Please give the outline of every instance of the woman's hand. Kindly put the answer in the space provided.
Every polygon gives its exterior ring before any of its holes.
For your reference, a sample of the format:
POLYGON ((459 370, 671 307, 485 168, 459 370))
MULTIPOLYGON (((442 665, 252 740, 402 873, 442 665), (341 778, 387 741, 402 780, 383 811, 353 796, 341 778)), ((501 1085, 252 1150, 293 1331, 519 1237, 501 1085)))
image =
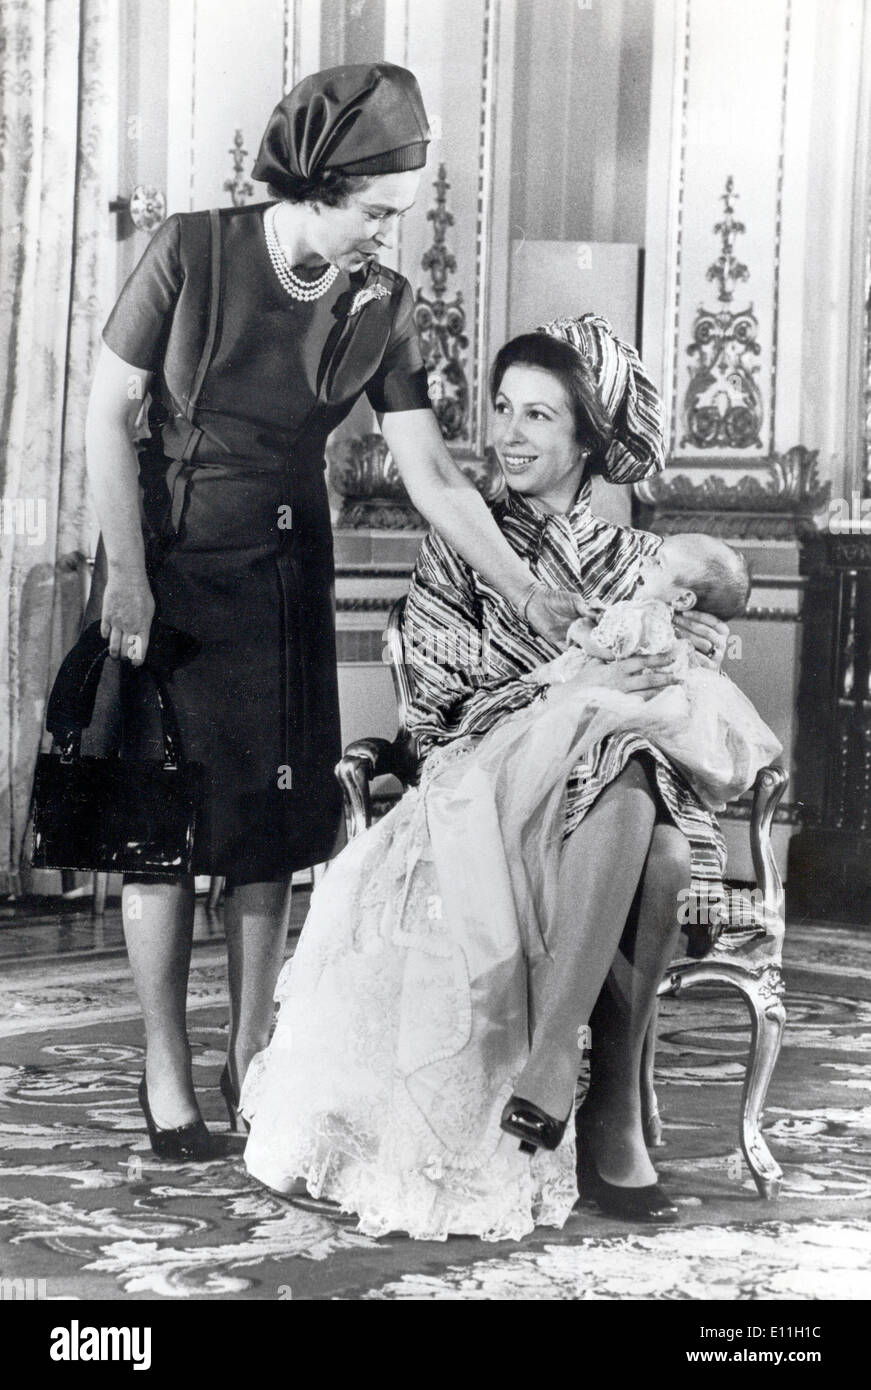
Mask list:
POLYGON ((692 610, 674 614, 674 626, 679 636, 689 639, 697 654, 700 664, 714 670, 720 670, 725 655, 730 629, 726 624, 707 613, 692 610))
POLYGON ((155 605, 147 579, 139 502, 138 459, 130 436, 151 382, 151 373, 124 361, 103 344, 99 355, 86 419, 86 445, 88 472, 108 562, 107 582, 103 599, 101 631, 113 658, 124 657, 138 667, 145 659, 155 605))
POLYGON ((525 618, 531 628, 559 647, 566 647, 568 629, 578 617, 594 616, 599 610, 592 608, 578 593, 568 590, 553 590, 541 584, 534 589, 525 609, 525 618))
POLYGON ((147 652, 151 625, 155 609, 154 599, 144 569, 126 570, 110 565, 103 601, 101 631, 103 637, 109 639, 109 652, 112 657, 129 659, 134 666, 142 666, 147 652))
POLYGON ((570 680, 571 687, 578 688, 591 686, 615 689, 625 693, 652 695, 658 690, 676 683, 676 676, 673 653, 642 656, 633 656, 610 662, 590 661, 570 680))

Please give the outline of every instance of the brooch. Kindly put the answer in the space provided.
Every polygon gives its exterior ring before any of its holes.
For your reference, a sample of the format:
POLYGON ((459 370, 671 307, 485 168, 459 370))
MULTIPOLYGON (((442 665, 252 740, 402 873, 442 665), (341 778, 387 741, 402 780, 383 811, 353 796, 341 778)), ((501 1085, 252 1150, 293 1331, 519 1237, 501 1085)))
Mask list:
POLYGON ((355 294, 349 312, 349 317, 355 314, 371 301, 389 297, 390 292, 383 284, 376 284, 367 288, 362 289, 355 294))

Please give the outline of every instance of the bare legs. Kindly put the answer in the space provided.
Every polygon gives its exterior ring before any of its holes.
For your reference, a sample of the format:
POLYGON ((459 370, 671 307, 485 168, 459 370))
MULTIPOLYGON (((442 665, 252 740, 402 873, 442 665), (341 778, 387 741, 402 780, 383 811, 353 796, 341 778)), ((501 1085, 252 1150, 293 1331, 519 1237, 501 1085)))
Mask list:
POLYGON ((592 1038, 590 1090, 582 1112, 583 1131, 602 1177, 616 1186, 637 1186, 656 1181, 644 1140, 640 1088, 641 1057, 660 982, 674 954, 678 930, 678 892, 690 882, 689 845, 679 830, 670 823, 655 824, 637 902, 591 1019, 592 1038))
MULTIPOLYGON (((194 914, 194 886, 191 877, 171 883, 137 881, 123 885, 122 910, 128 955, 145 1023, 148 1095, 157 1128, 171 1129, 189 1124, 200 1116, 193 1085, 186 1021, 186 1005, 194 914)), ((237 886, 228 896, 225 911, 230 993, 230 1034, 228 1063, 234 1088, 240 1085, 251 1057, 268 1039, 274 987, 283 956, 289 918, 290 883, 286 882, 237 886)))
POLYGON ((570 1111, 580 1060, 577 1029, 589 1020, 593 1034, 590 1094, 583 1110, 583 1129, 602 1177, 618 1186, 642 1186, 656 1181, 643 1138, 639 1082, 642 1048, 660 980, 673 954, 678 929, 677 894, 690 880, 689 845, 672 822, 658 819, 658 794, 643 762, 634 758, 599 798, 564 847, 558 887, 557 908, 548 939, 550 958, 534 967, 531 984, 534 1029, 530 1057, 515 1086, 515 1093, 561 1121, 570 1111))
POLYGON ((230 1009, 230 1028, 228 1046, 228 1067, 231 1084, 237 1097, 252 1057, 267 1045, 273 1014, 274 989, 283 960, 290 915, 291 882, 249 884, 233 888, 225 899, 224 919, 228 954, 230 1009))
POLYGON ((122 915, 129 960, 144 1019, 146 1043, 146 1075, 150 1105, 157 1128, 172 1129, 194 1122, 199 1115, 191 1074, 190 1053, 186 1027, 186 1004, 194 913, 194 887, 192 878, 186 877, 174 883, 136 881, 122 886, 122 915))
POLYGON ((571 1107, 581 1058, 578 1043, 578 1027, 587 1023, 617 950, 647 857, 656 811, 645 772, 640 763, 633 759, 597 799, 579 828, 562 847, 556 907, 548 932, 549 956, 533 964, 530 985, 534 1037, 529 1058, 514 1088, 517 1095, 538 1105, 556 1119, 563 1120, 571 1107), (619 873, 615 873, 615 845, 620 847, 619 873))

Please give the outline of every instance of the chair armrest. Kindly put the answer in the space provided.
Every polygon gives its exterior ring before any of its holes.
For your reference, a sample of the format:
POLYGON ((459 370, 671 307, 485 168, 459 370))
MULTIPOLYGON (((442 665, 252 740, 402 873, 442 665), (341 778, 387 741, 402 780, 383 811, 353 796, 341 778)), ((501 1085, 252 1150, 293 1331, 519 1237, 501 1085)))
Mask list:
POLYGON ((372 818, 370 784, 375 777, 393 774, 406 789, 416 778, 417 758, 408 740, 400 735, 391 742, 381 738, 363 738, 349 744, 334 771, 342 789, 346 830, 349 840, 370 826, 372 818))
POLYGON ((766 955, 779 954, 785 929, 785 906, 783 885, 774 854, 770 836, 774 814, 788 783, 788 773, 780 767, 771 765, 760 769, 755 780, 749 825, 751 855, 758 887, 750 894, 726 881, 726 898, 721 911, 709 917, 706 912, 697 920, 692 910, 686 929, 688 941, 687 956, 702 960, 715 951, 722 954, 744 951, 749 953, 766 955))
POLYGON ((762 892, 765 917, 772 929, 778 923, 782 932, 785 916, 785 903, 783 886, 771 843, 770 833, 776 809, 788 785, 789 775, 783 768, 771 765, 761 769, 756 777, 750 823, 751 854, 758 885, 762 892))

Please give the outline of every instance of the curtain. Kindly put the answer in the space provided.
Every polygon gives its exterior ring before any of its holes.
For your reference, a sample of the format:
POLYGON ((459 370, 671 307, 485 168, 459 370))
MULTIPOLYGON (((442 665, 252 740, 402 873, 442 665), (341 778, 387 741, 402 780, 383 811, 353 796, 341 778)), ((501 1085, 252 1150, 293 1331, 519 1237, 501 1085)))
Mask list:
POLYGON ((84 557, 92 552, 97 531, 85 482, 84 423, 88 387, 104 318, 113 298, 116 254, 108 207, 117 173, 118 65, 118 0, 0 0, 0 892, 18 892, 35 760, 41 744, 46 698, 60 657, 73 640, 81 614, 84 557))

